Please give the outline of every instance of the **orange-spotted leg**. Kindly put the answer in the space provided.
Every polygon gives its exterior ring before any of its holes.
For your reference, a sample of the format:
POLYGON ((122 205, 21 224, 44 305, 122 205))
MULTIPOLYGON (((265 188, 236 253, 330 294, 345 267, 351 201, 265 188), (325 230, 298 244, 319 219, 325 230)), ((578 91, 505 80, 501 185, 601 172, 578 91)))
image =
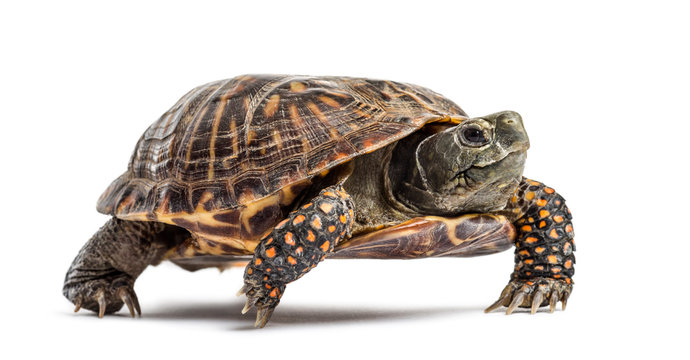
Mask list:
POLYGON ((278 304, 287 284, 300 278, 333 252, 334 247, 344 238, 349 237, 354 218, 352 202, 341 186, 331 186, 322 191, 308 203, 289 214, 288 218, 278 224, 270 234, 263 238, 255 250, 253 260, 246 266, 244 278, 245 283, 239 294, 247 293, 247 301, 243 313, 249 311, 253 305, 257 307, 256 327, 264 327, 278 304))
POLYGON ((520 217, 515 223, 518 233, 516 241, 515 259, 516 265, 510 281, 496 302, 487 308, 486 313, 503 306, 507 307, 506 313, 510 314, 518 307, 529 307, 533 315, 539 307, 549 305, 552 313, 560 300, 563 308, 565 309, 568 298, 572 290, 575 259, 574 254, 575 247, 571 213, 565 204, 565 200, 551 188, 539 182, 524 179, 509 204, 509 209, 520 217))

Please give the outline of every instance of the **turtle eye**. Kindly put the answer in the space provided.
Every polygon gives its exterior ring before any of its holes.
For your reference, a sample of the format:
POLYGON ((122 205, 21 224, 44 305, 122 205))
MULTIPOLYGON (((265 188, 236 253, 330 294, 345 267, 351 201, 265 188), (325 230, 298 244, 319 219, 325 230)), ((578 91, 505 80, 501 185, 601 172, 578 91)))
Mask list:
POLYGON ((474 146, 476 147, 485 145, 489 142, 483 130, 476 126, 469 126, 461 131, 461 137, 463 141, 462 142, 469 146, 474 146))

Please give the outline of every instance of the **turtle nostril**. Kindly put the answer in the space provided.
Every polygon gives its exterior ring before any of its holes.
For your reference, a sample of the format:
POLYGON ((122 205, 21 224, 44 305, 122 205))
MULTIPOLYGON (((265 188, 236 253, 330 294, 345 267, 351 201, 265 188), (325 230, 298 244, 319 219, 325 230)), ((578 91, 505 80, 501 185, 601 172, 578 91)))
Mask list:
POLYGON ((514 122, 514 120, 512 119, 509 119, 505 120, 505 123, 508 124, 513 124, 514 122))

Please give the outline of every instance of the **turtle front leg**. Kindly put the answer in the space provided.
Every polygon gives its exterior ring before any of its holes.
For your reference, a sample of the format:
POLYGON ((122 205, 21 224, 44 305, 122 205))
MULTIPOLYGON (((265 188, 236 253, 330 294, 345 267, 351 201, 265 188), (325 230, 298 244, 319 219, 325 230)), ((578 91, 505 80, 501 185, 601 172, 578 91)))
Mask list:
POLYGON ((489 312, 503 306, 507 307, 506 313, 510 314, 518 307, 530 307, 533 315, 539 307, 549 305, 552 313, 560 300, 563 308, 565 309, 568 298, 572 290, 575 259, 574 254, 575 247, 571 213, 565 204, 565 200, 551 188, 539 182, 524 178, 509 205, 515 214, 522 215, 515 223, 518 232, 516 242, 515 259, 516 265, 510 281, 496 302, 484 311, 489 312))
POLYGON ((279 223, 270 234, 263 238, 255 250, 253 260, 246 266, 244 278, 245 283, 238 295, 246 293, 247 301, 242 313, 248 312, 253 305, 257 307, 256 327, 264 327, 278 304, 287 284, 300 278, 328 256, 342 239, 349 237, 353 222, 353 206, 349 196, 340 186, 331 186, 322 191, 308 203, 289 214, 288 218, 279 223))
POLYGON ((63 295, 75 305, 75 312, 82 308, 97 312, 99 317, 116 312, 126 304, 132 317, 134 317, 135 311, 141 315, 138 299, 133 289, 134 282, 148 265, 160 262, 166 252, 181 240, 184 235, 179 228, 161 223, 153 222, 129 221, 112 218, 99 229, 80 251, 67 272, 63 288, 63 295))

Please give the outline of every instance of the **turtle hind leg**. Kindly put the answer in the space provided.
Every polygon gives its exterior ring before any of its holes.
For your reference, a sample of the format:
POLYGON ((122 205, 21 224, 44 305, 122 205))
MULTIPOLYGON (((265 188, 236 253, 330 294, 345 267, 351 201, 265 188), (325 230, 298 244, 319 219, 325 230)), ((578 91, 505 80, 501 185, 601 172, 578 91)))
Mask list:
POLYGON ((67 272, 62 292, 66 298, 75 304, 75 312, 82 308, 97 312, 100 317, 120 310, 126 304, 130 314, 141 313, 137 296, 133 289, 134 282, 148 265, 160 262, 166 252, 177 244, 184 236, 180 228, 156 222, 129 221, 112 218, 99 229, 80 251, 67 272))
POLYGON ((289 214, 287 218, 277 225, 271 233, 263 238, 255 250, 253 260, 246 266, 244 278, 245 283, 238 295, 247 294, 247 302, 242 312, 247 313, 253 306, 257 307, 256 327, 265 327, 284 292, 286 284, 300 278, 333 252, 334 247, 344 238, 349 236, 354 218, 352 202, 341 186, 331 186, 323 190, 308 203, 289 214))

